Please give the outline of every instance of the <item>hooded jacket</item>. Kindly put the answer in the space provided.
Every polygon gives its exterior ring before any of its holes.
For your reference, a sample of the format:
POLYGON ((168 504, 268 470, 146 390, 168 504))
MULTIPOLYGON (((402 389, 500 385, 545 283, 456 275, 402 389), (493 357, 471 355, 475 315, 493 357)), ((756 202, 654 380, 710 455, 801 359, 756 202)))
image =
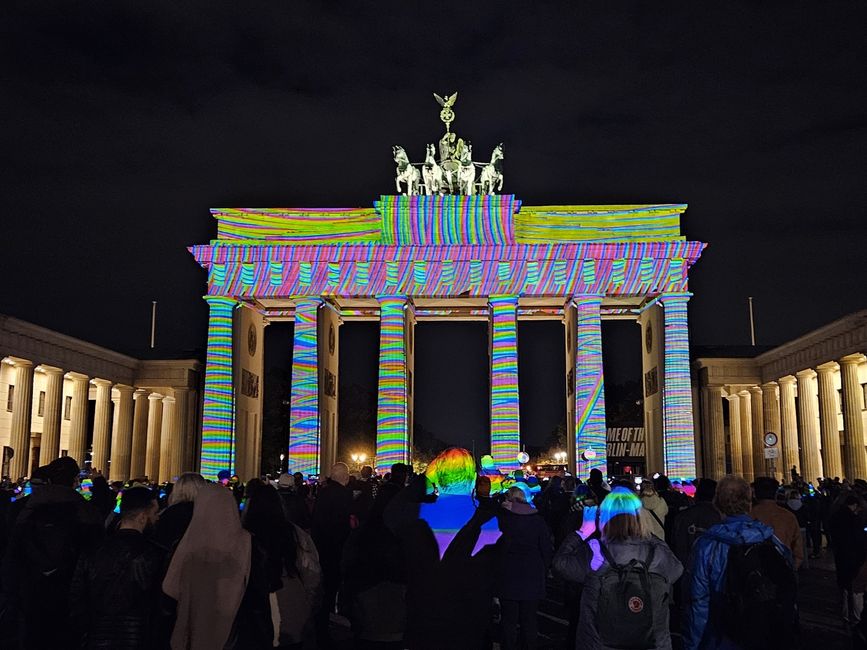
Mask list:
POLYGON ((549 528, 542 516, 532 505, 519 502, 505 503, 500 516, 501 543, 502 549, 499 594, 503 599, 532 601, 545 599, 547 570, 553 555, 553 547, 549 528))
POLYGON ((791 565, 792 557, 788 548, 773 535, 773 529, 745 514, 729 516, 722 522, 713 526, 695 542, 690 560, 691 589, 684 630, 684 650, 735 648, 729 641, 716 634, 709 624, 710 602, 714 594, 721 594, 724 590, 729 548, 734 545, 753 544, 770 539, 791 565))

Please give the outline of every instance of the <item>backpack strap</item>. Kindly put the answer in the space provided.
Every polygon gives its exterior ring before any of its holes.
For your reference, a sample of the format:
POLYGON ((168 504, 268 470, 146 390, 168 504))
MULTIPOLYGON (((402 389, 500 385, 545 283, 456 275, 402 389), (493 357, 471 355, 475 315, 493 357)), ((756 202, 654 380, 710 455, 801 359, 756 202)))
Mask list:
POLYGON ((651 543, 649 552, 645 562, 648 571, 649 571, 653 561, 655 554, 656 544, 651 543))
POLYGON ((665 528, 664 524, 660 518, 655 512, 655 511, 649 508, 645 508, 646 511, 649 512, 656 521, 663 529, 665 528))
POLYGON ((606 562, 614 569, 619 570, 623 567, 616 563, 614 559, 606 545, 600 540, 598 541, 600 550, 606 562))

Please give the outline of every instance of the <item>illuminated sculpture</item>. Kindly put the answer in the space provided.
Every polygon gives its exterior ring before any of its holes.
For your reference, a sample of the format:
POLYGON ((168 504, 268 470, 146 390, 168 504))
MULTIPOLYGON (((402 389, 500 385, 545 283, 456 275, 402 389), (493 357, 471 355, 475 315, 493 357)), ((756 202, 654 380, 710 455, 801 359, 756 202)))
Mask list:
POLYGON ((418 194, 421 173, 414 166, 410 164, 408 157, 403 147, 396 145, 393 148, 393 154, 394 160, 397 165, 397 175, 395 181, 397 192, 400 193, 402 183, 406 185, 406 195, 414 195, 418 194))
MULTIPOLYGON (((395 156, 409 195, 383 195, 366 208, 213 208, 218 225, 216 241, 189 249, 208 274, 209 331, 204 395, 201 467, 208 479, 224 468, 252 476, 259 473, 262 416, 261 391, 250 392, 264 371, 261 348, 247 342, 264 339, 264 326, 271 321, 294 321, 290 407, 290 442, 285 456, 289 470, 313 475, 336 462, 339 325, 345 320, 376 320, 381 324, 375 469, 385 472, 393 462, 410 462, 413 423, 414 327, 417 320, 486 320, 490 329, 490 452, 495 469, 507 473, 517 468, 521 446, 518 371, 518 321, 526 319, 555 319, 564 324, 567 463, 571 471, 585 478, 593 467, 607 473, 605 409, 601 325, 604 318, 638 321, 642 333, 647 469, 686 479, 696 476, 687 322, 688 272, 706 245, 682 237, 679 220, 687 205, 526 206, 515 195, 493 193, 502 179, 484 171, 484 191, 460 181, 460 160, 472 162, 470 146, 449 130, 455 95, 442 102, 447 131, 439 143, 443 181, 437 192, 435 165, 427 168, 425 195, 419 195, 421 173, 397 146, 395 156)), ((491 156, 494 172, 502 158, 502 146, 491 156)))
POLYGON ((504 156, 503 150, 504 146, 501 142, 493 149, 491 160, 489 164, 483 167, 480 175, 480 192, 486 194, 494 194, 495 191, 502 191, 503 182, 502 163, 504 156))

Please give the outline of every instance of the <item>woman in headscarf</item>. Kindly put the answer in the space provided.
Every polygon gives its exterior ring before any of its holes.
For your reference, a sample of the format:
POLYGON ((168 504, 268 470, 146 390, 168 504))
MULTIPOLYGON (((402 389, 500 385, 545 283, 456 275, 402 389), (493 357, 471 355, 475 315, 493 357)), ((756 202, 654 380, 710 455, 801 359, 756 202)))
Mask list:
POLYGON ((163 591, 177 602, 177 618, 171 638, 171 650, 219 650, 225 648, 259 648, 259 644, 247 644, 240 630, 246 628, 239 615, 243 601, 268 599, 267 583, 262 594, 250 593, 251 589, 259 591, 255 577, 251 578, 253 547, 250 534, 242 528, 235 499, 229 491, 217 485, 206 485, 197 492, 192 520, 176 549, 163 584, 163 591))

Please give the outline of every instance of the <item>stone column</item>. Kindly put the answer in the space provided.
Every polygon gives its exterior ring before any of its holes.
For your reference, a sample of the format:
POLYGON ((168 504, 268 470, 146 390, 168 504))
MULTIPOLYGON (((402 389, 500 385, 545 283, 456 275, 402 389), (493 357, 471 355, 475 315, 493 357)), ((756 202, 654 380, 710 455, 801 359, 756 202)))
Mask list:
POLYGON ((740 407, 740 397, 736 394, 729 394, 727 398, 729 405, 729 435, 731 458, 731 468, 732 474, 739 476, 744 476, 741 428, 740 407))
MULTIPOLYGON (((224 296, 205 296, 210 308, 203 399, 203 417, 200 473, 208 480, 215 481, 220 470, 233 470, 234 422, 233 355, 233 311, 237 303, 234 299, 224 296)), ((149 451, 151 437, 149 423, 149 451)))
POLYGON ((703 396, 705 400, 707 428, 704 433, 707 438, 705 465, 708 479, 718 480, 726 474, 725 449, 725 435, 722 404, 722 386, 705 386, 703 390, 703 396))
POLYGON ((864 354, 852 354, 839 360, 841 370, 843 399, 842 404, 844 427, 844 437, 847 450, 845 472, 847 477, 850 481, 867 477, 867 454, 865 450, 863 423, 863 399, 862 390, 859 380, 858 367, 865 359, 864 354))
POLYGON ((818 397, 820 412, 820 428, 822 448, 822 458, 825 477, 831 478, 843 476, 843 472, 838 417, 838 399, 835 381, 835 373, 841 369, 835 361, 817 366, 818 384, 818 397))
POLYGON ((146 473, 145 469, 147 454, 148 401, 149 391, 144 389, 136 389, 133 395, 134 405, 134 412, 132 433, 130 467, 130 478, 134 479, 143 477, 146 473))
POLYGON ((790 471, 792 467, 799 467, 799 447, 795 393, 795 377, 789 375, 779 379, 781 412, 781 469, 785 483, 790 477, 790 471))
POLYGON ((30 460, 31 418, 34 367, 30 361, 19 359, 14 359, 13 366, 15 370, 14 377, 14 383, 13 408, 10 429, 10 446, 15 451, 9 466, 10 477, 14 480, 30 475, 30 460))
POLYGON ((763 393, 761 388, 757 386, 753 386, 749 390, 751 397, 752 433, 753 459, 753 469, 755 477, 764 476, 768 476, 767 465, 764 458, 764 446, 763 439, 764 435, 763 426, 764 419, 763 412, 763 393))
POLYGON ((110 473, 105 476, 111 480, 127 481, 130 477, 133 421, 133 394, 135 389, 131 386, 117 385, 111 399, 114 403, 111 443, 110 473))
POLYGON ((171 470, 171 450, 176 437, 175 430, 175 397, 168 396, 163 398, 162 416, 160 440, 160 452, 158 468, 159 474, 158 482, 172 481, 171 470))
POLYGON ((665 336, 665 356, 663 406, 665 468, 667 476, 682 478, 692 478, 696 476, 694 430, 689 351, 687 305, 691 293, 672 293, 661 295, 659 299, 664 308, 665 336))
POLYGON ((289 473, 300 472, 305 475, 320 473, 319 408, 317 329, 318 312, 321 302, 319 298, 306 297, 295 299, 294 331, 290 407, 290 428, 287 463, 289 473))
POLYGON ((188 469, 185 465, 184 450, 186 446, 188 432, 187 428, 189 388, 180 387, 172 389, 175 399, 174 410, 174 423, 170 448, 169 480, 173 481, 188 469))
POLYGON ((519 390, 518 375, 517 332, 517 296, 489 296, 491 315, 490 337, 491 341, 491 360, 490 383, 491 451, 496 467, 504 471, 511 471, 519 467, 517 456, 520 450, 519 390))
POLYGON ((96 398, 91 459, 91 468, 102 472, 105 476, 109 475, 108 463, 110 450, 111 400, 111 393, 112 381, 103 379, 93 379, 92 383, 96 386, 96 398))
POLYGON ((162 401, 164 396, 158 393, 151 393, 148 397, 149 404, 147 422, 147 444, 145 466, 145 474, 149 480, 154 481, 158 479, 160 464, 160 441, 162 425, 162 401))
MULTIPOLYGON (((763 433, 773 432, 777 435, 778 441, 775 447, 779 452, 781 449, 781 417, 778 390, 778 386, 776 382, 768 382, 761 385, 762 392, 763 414, 763 433)), ((782 460, 781 454, 777 459, 771 459, 768 463, 769 475, 780 479, 779 467, 782 460)))
POLYGON ((753 443, 752 424, 751 401, 751 393, 747 390, 743 390, 738 393, 740 401, 740 424, 742 461, 744 478, 749 482, 753 481, 755 477, 755 472, 753 464, 753 443))
POLYGON ((578 294, 573 299, 575 310, 575 410, 575 456, 577 463, 577 477, 586 480, 591 470, 598 469, 607 476, 607 455, 601 322, 601 304, 603 296, 595 294, 578 294))
POLYGON ((77 461, 80 467, 84 469, 87 449, 87 431, 89 388, 89 378, 83 375, 70 373, 73 384, 70 431, 68 455, 77 461))
POLYGON ((407 299, 401 296, 378 297, 380 309, 380 337, 378 383, 376 451, 376 470, 381 473, 389 470, 392 464, 399 462, 407 463, 410 457, 409 440, 410 436, 408 427, 407 352, 405 335, 407 299))
POLYGON ((798 385, 798 420, 801 448, 800 455, 802 476, 808 482, 815 482, 818 477, 824 476, 819 450, 818 411, 818 401, 814 381, 817 373, 810 368, 796 373, 798 385))
POLYGON ((39 464, 43 466, 60 456, 60 433, 62 412, 63 372, 60 368, 44 367, 46 393, 44 407, 43 429, 40 448, 39 464))

